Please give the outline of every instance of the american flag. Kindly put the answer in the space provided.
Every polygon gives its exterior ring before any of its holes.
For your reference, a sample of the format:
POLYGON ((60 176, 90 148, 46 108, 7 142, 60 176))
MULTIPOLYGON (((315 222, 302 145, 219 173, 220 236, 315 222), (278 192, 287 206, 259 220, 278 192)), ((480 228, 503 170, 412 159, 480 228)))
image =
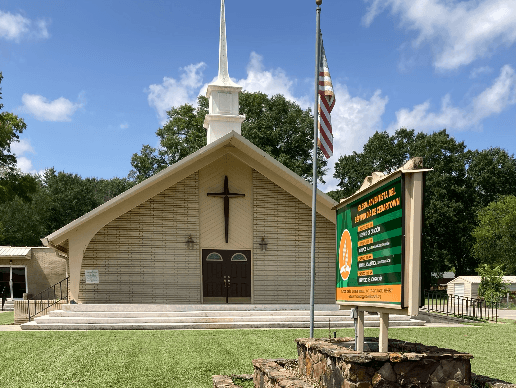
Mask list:
POLYGON ((329 159, 333 154, 333 138, 330 114, 335 104, 335 97, 332 84, 324 48, 321 40, 321 59, 319 67, 319 105, 318 145, 327 159, 329 159))

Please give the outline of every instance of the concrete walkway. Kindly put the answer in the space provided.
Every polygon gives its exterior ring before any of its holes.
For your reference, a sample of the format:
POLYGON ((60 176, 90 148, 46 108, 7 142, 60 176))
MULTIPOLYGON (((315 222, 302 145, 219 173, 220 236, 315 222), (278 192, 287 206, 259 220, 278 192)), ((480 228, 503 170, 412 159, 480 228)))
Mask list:
POLYGON ((507 319, 511 319, 516 320, 516 310, 505 310, 499 309, 498 312, 498 317, 500 318, 507 319))
POLYGON ((7 331, 22 331, 21 326, 19 325, 0 325, 0 332, 7 331))
MULTIPOLYGON (((420 328, 420 329, 431 328, 441 327, 443 328, 456 327, 460 327, 464 326, 462 324, 450 323, 427 323, 423 326, 400 326, 395 328, 409 328, 413 329, 420 328)), ((20 325, 0 325, 0 332, 13 331, 23 331, 20 325)))

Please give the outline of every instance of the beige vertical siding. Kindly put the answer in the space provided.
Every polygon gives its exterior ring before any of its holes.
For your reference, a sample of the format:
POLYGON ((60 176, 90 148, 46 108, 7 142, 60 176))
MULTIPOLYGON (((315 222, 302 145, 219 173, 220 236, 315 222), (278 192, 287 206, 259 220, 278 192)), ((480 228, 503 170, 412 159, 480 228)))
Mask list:
POLYGON ((253 209, 252 168, 230 154, 227 154, 199 171, 199 193, 201 244, 201 248, 226 249, 252 249, 253 209), (223 199, 216 197, 208 197, 206 193, 213 192, 218 193, 224 190, 224 176, 228 176, 229 188, 230 192, 245 194, 245 197, 230 199, 229 203, 229 239, 227 244, 225 241, 225 224, 223 199))
MULTIPOLYGON (((254 303, 309 303, 310 295, 311 208, 306 205, 257 172, 253 170, 254 202, 254 222, 253 277, 254 303), (259 245, 263 235, 268 243, 267 251, 261 251, 259 245)), ((316 265, 316 276, 315 303, 335 303, 335 260, 336 254, 335 231, 335 224, 317 214, 316 265)))
POLYGON ((201 272, 199 242, 198 173, 195 173, 109 223, 96 234, 86 249, 82 265, 79 298, 81 303, 200 303, 200 276, 201 272), (85 284, 84 273, 88 269, 99 271, 99 284, 85 284), (190 234, 196 243, 193 250, 187 249, 185 242, 190 234))

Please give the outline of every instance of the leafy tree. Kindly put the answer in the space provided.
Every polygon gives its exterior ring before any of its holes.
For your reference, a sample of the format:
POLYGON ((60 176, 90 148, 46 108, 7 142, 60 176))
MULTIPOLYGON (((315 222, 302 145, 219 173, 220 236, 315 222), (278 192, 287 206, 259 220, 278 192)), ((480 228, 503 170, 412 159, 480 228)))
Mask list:
POLYGON ((412 147, 415 141, 415 137, 414 130, 408 130, 403 128, 396 131, 394 135, 390 136, 387 132, 376 132, 363 147, 363 151, 359 153, 355 151, 350 155, 341 155, 335 165, 335 172, 334 177, 339 179, 339 190, 329 193, 336 201, 349 196, 359 189, 365 178, 375 171, 383 172, 388 174, 396 170, 409 159, 409 151, 412 147))
POLYGON ((506 272, 512 274, 516 274, 516 196, 512 195, 508 195, 500 198, 500 199, 491 203, 486 207, 478 211, 478 226, 474 229, 473 234, 475 241, 473 247, 473 254, 481 263, 497 265, 501 268, 505 268, 506 272))
POLYGON ((25 246, 37 246, 41 245, 40 239, 58 229, 133 186, 134 182, 124 178, 114 178, 110 180, 91 178, 82 179, 79 175, 62 172, 56 172, 53 168, 45 171, 43 177, 37 177, 37 190, 31 194, 31 202, 26 202, 17 197, 10 201, 0 205, 0 245, 25 246))
POLYGON ((335 200, 346 197, 358 190, 365 177, 376 171, 391 173, 401 166, 412 157, 423 157, 425 168, 434 168, 427 174, 424 203, 423 256, 423 282, 427 287, 431 282, 431 272, 443 272, 454 268, 457 275, 473 274, 479 261, 470 253, 474 242, 472 234, 476 222, 475 215, 476 211, 494 198, 502 194, 516 194, 516 160, 505 151, 497 148, 480 151, 468 151, 464 142, 458 142, 444 130, 429 134, 401 128, 391 135, 386 132, 376 132, 364 146, 363 151, 340 157, 336 164, 334 177, 339 180, 339 190, 330 193, 335 200))
MULTIPOLYGON (((278 94, 269 98, 266 94, 258 92, 254 93, 244 92, 240 96, 240 113, 245 115, 246 119, 242 124, 242 135, 258 147, 300 176, 311 182, 313 178, 313 165, 312 161, 313 149, 313 136, 314 122, 310 109, 304 110, 295 103, 278 94)), ((324 183, 323 179, 327 163, 320 150, 318 150, 318 176, 320 181, 324 183)))
MULTIPOLYGON (((29 200, 30 194, 35 191, 36 187, 35 179, 31 176, 20 173, 16 168, 17 159, 11 150, 11 144, 19 140, 19 134, 23 132, 26 128, 26 124, 22 119, 10 112, 0 112, 0 202, 1 203, 11 200, 17 196, 24 200, 29 200)), ((0 85, 3 78, 1 71, 0 73, 0 85)), ((3 104, 0 103, 0 111, 3 109, 3 104)), ((2 99, 1 87, 0 89, 0 100, 2 99)))
POLYGON ((482 208, 504 195, 516 195, 516 159, 501 148, 496 147, 480 151, 470 151, 468 167, 468 175, 472 180, 478 201, 478 207, 482 208))
POLYGON ((17 197, 10 201, 0 205, 0 222, 2 225, 0 232, 0 245, 21 246, 41 246, 40 239, 49 233, 45 225, 45 215, 47 214, 46 207, 48 203, 46 194, 39 186, 37 191, 31 195, 31 202, 24 201, 17 197))
POLYGON ((481 277, 481 282, 478 291, 478 295, 483 298, 490 303, 497 302, 509 291, 508 285, 503 281, 503 277, 504 273, 501 266, 497 266, 493 267, 487 264, 483 264, 476 270, 481 277))
MULTIPOLYGON (((299 175, 311 182, 312 176, 313 118, 309 109, 304 110, 295 103, 287 100, 282 95, 277 95, 270 98, 262 93, 241 92, 240 97, 240 114, 244 114, 246 118, 242 125, 242 135, 267 153, 299 175)), ((206 130, 203 126, 209 103, 207 98, 199 95, 197 107, 186 104, 179 107, 173 107, 167 114, 169 119, 165 125, 157 130, 156 134, 160 140, 160 148, 156 149, 145 144, 139 154, 133 154, 131 161, 133 168, 129 174, 129 178, 140 182, 196 151, 206 145, 206 130)), ((322 182, 327 162, 323 157, 321 152, 318 152, 318 165, 319 177, 322 182)))

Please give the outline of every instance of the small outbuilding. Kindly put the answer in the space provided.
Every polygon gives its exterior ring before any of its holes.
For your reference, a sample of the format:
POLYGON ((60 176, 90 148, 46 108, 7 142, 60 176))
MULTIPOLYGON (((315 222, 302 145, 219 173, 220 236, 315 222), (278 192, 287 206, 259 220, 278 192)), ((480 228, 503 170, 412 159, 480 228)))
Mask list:
MULTIPOLYGON (((458 276, 458 277, 447 283, 447 294, 451 296, 459 296, 467 298, 478 298, 478 289, 480 285, 481 281, 481 276, 458 276)), ((509 285, 509 292, 516 292, 516 276, 503 276, 503 281, 509 285)))
POLYGON ((8 290, 8 299, 15 300, 19 300, 23 299, 23 294, 30 294, 35 295, 66 278, 67 274, 66 258, 63 256, 58 255, 54 249, 45 247, 22 247, 0 246, 0 292, 6 287, 8 290))

